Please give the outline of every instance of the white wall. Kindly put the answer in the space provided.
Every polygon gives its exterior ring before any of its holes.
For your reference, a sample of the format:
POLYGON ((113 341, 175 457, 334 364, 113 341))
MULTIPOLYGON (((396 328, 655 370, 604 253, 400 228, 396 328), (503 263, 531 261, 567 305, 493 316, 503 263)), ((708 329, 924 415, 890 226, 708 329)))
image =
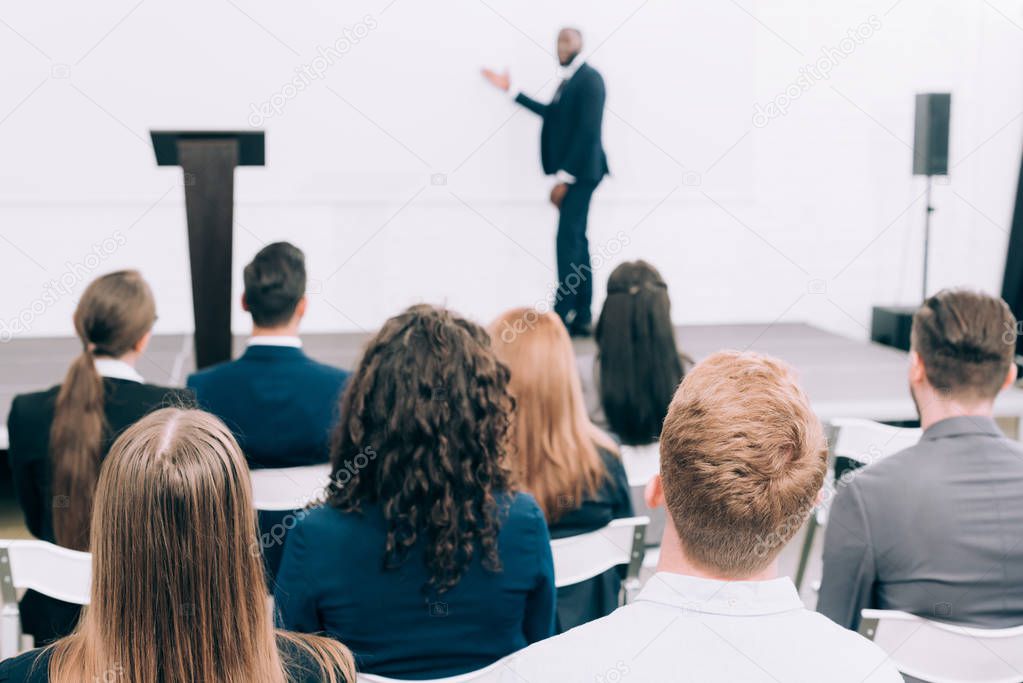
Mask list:
MULTIPOLYGON (((538 169, 538 120, 488 87, 477 74, 479 65, 509 66, 521 87, 544 96, 553 91, 553 37, 562 22, 579 25, 608 86, 605 140, 614 177, 599 188, 591 215, 590 239, 602 280, 622 258, 648 258, 668 277, 678 322, 806 320, 855 336, 865 336, 872 303, 911 302, 918 297, 923 181, 910 175, 914 92, 953 92, 952 176, 934 190, 933 287, 963 283, 998 291, 1023 138, 1023 0, 964 3, 959 0, 714 2, 667 0, 516 2, 509 0, 392 0, 288 3, 235 0, 79 3, 6 4, 0 15, 0 265, 0 336, 68 334, 70 313, 87 277, 118 267, 140 267, 156 289, 162 332, 192 329, 181 170, 156 167, 147 134, 150 128, 266 128, 268 165, 236 172, 235 283, 240 291, 240 268, 265 241, 291 239, 308 252, 312 294, 308 330, 370 329, 412 301, 443 302, 485 321, 509 306, 543 302, 554 286, 554 211, 544 201, 551 182, 538 169), (251 108, 278 95, 299 70, 325 66, 317 51, 354 34, 349 49, 264 121, 251 108), (780 117, 754 116, 787 90, 797 94, 780 117), (827 53, 828 78, 804 74, 827 53), (842 39, 859 28, 859 42, 842 39)), ((246 316, 237 308, 233 327, 246 330, 246 316)))

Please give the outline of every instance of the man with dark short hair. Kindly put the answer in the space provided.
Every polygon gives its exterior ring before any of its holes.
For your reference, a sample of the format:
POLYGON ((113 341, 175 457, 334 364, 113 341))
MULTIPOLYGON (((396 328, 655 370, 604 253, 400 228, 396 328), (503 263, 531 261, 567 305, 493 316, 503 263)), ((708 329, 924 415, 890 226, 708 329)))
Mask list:
POLYGON ((562 319, 572 336, 592 336, 592 270, 586 233, 589 208, 593 194, 604 176, 609 173, 606 155, 602 144, 602 120, 606 95, 603 77, 582 57, 583 39, 580 29, 565 27, 559 31, 556 50, 560 71, 560 82, 550 103, 542 103, 528 96, 514 87, 508 72, 500 73, 484 68, 482 73, 491 84, 509 94, 515 102, 540 116, 543 122, 541 132, 541 163, 545 174, 555 176, 557 182, 550 192, 550 200, 559 212, 556 247, 559 286, 555 294, 554 310, 562 319))
POLYGON ((305 259, 301 250, 285 241, 265 246, 244 269, 244 292, 241 306, 253 316, 253 330, 246 352, 238 359, 205 369, 190 376, 187 383, 195 393, 200 406, 218 416, 231 428, 252 468, 280 468, 328 462, 330 432, 338 416, 339 396, 348 376, 346 371, 313 361, 303 352, 298 330, 307 306, 305 259))
POLYGON ((663 425, 660 441, 660 472, 646 489, 650 507, 664 505, 668 511, 657 570, 633 601, 610 615, 531 646, 504 663, 501 680, 510 683, 589 683, 605 681, 699 681, 703 683, 825 681, 832 683, 901 683, 902 679, 882 649, 805 608, 791 580, 777 575, 777 555, 805 521, 822 487, 827 458, 823 429, 788 365, 767 356, 730 351, 713 354, 689 372, 674 395, 663 425))
POLYGON ((817 609, 842 626, 857 629, 863 608, 902 610, 931 619, 989 628, 1023 625, 1023 446, 1005 437, 992 417, 996 394, 1015 383, 1016 320, 1003 300, 970 290, 944 290, 929 298, 913 317, 909 363, 909 385, 924 433, 918 444, 846 476, 830 509, 825 542, 823 576, 817 609))

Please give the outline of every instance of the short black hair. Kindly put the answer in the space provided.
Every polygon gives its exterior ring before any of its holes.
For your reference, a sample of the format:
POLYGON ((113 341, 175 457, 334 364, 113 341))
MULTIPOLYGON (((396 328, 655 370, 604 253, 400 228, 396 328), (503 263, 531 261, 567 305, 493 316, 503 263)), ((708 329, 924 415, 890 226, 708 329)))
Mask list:
POLYGON ((306 274, 304 252, 288 242, 276 242, 261 249, 243 271, 245 301, 255 324, 260 327, 274 327, 287 323, 293 315, 299 302, 306 293, 306 274))

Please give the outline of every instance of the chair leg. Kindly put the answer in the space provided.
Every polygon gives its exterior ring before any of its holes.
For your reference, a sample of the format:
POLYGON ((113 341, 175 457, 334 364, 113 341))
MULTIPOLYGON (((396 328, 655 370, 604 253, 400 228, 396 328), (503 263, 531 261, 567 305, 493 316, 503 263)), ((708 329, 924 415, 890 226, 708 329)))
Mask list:
POLYGON ((20 652, 22 636, 20 618, 16 602, 15 604, 4 604, 0 610, 0 660, 15 656, 20 652))

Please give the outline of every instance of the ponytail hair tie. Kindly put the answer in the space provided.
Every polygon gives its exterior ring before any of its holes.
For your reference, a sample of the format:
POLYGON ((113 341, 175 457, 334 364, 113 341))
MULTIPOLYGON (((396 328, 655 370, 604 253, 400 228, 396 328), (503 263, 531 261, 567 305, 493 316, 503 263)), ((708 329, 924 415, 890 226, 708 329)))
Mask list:
POLYGON ((659 290, 666 290, 667 288, 665 283, 661 281, 654 281, 641 284, 632 284, 625 288, 618 286, 607 289, 607 295, 618 294, 627 294, 631 296, 637 295, 640 291, 645 290, 653 292, 659 290))

